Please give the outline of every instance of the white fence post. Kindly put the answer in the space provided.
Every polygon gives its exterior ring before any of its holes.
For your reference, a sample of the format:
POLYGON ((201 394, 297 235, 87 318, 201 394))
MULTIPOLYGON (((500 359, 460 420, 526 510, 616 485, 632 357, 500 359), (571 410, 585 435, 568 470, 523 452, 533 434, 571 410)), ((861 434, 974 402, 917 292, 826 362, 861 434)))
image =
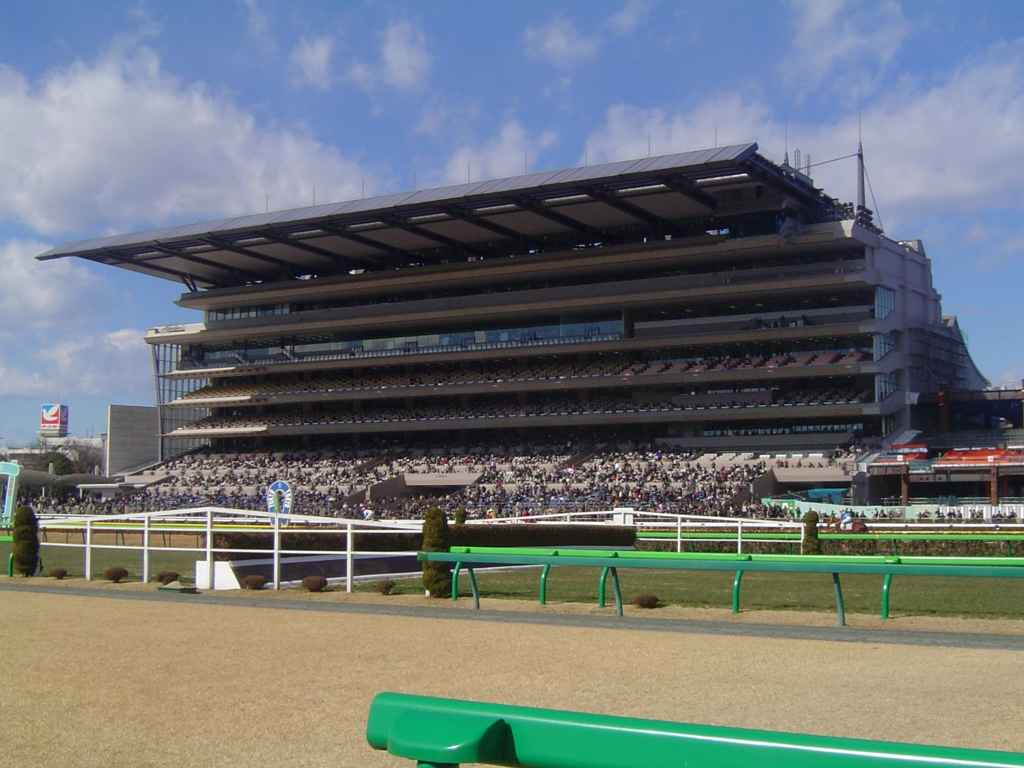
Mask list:
POLYGON ((682 539, 682 517, 677 515, 677 553, 681 553, 682 539))
POLYGON ((273 589, 278 591, 280 580, 280 514, 274 514, 273 550, 273 589))
POLYGON ((148 515, 144 517, 143 534, 142 583, 148 583, 150 570, 149 537, 150 535, 150 518, 148 515))
POLYGON ((213 543, 212 539, 213 523, 213 509, 208 507, 206 519, 206 556, 208 575, 208 587, 211 591, 215 589, 215 582, 213 556, 213 543))
POLYGON ((351 522, 348 522, 346 528, 346 592, 350 594, 353 590, 353 526, 351 522))
POLYGON ((742 518, 737 521, 737 554, 742 554, 742 542, 743 522, 742 518))
POLYGON ((91 545, 92 533, 91 520, 86 520, 85 554, 84 573, 84 580, 91 580, 92 560, 92 552, 91 545))

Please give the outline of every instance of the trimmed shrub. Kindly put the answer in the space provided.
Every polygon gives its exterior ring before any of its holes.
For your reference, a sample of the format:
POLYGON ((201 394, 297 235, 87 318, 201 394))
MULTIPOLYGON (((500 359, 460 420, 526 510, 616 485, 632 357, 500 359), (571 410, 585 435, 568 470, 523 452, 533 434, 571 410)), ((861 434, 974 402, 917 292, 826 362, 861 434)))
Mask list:
POLYGON ((636 595, 633 600, 634 605, 640 608, 649 609, 657 608, 659 604, 659 599, 656 595, 644 593, 636 595))
POLYGON ((457 525, 464 525, 466 522, 466 510, 461 507, 455 509, 454 514, 454 523, 457 525))
POLYGON ((241 583, 244 588, 250 590, 262 590, 267 582, 266 578, 257 574, 251 574, 244 577, 241 583))
POLYGON ((302 579, 301 586, 310 592, 322 592, 328 585, 328 579, 321 575, 311 575, 302 579))
POLYGON ((397 584, 392 580, 383 580, 376 583, 377 591, 382 595, 390 595, 397 584))
MULTIPOLYGON (((451 545, 451 532, 445 514, 436 507, 430 507, 425 514, 422 529, 422 550, 428 552, 448 552, 451 545)), ((452 581, 450 563, 424 561, 422 582, 431 597, 441 598, 450 596, 452 581)))
POLYGON ((167 585, 179 580, 180 574, 174 571, 162 571, 156 574, 155 579, 157 582, 163 585, 167 585))
POLYGON ((49 576, 58 580, 64 579, 67 575, 67 570, 63 568, 56 568, 50 571, 49 576))
POLYGON ((818 533, 819 514, 812 510, 806 513, 803 519, 804 531, 802 554, 817 555, 822 554, 821 543, 818 533))
POLYGON ((12 537, 13 545, 12 550, 14 571, 27 577, 35 575, 40 566, 39 554, 38 521, 32 509, 23 505, 17 507, 13 517, 12 537))
POLYGON ((120 583, 122 579, 128 578, 129 574, 128 570, 122 567, 116 566, 105 569, 103 574, 103 578, 114 583, 120 583))

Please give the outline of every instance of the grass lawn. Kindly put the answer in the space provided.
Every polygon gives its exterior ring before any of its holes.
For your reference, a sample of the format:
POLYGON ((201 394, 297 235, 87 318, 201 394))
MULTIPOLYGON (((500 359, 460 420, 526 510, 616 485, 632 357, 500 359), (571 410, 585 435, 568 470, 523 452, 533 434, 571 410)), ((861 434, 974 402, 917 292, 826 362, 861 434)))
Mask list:
MULTIPOLYGON (((896 576, 891 586, 891 611, 893 615, 927 615, 975 618, 1024 618, 1024 579, 912 576, 896 576)), ((684 606, 730 608, 734 573, 726 571, 620 570, 619 575, 624 601, 630 601, 639 593, 653 593, 664 603, 684 606)), ((742 578, 741 609, 813 611, 834 612, 836 603, 829 574, 766 573, 748 572, 742 578)), ((477 573, 481 597, 536 601, 538 597, 540 567, 477 573)), ((599 568, 553 567, 549 574, 547 588, 548 602, 597 602, 599 568)), ((841 577, 846 611, 853 613, 880 613, 882 576, 846 574, 841 577)), ((93 578, 100 578, 107 567, 122 566, 130 572, 127 581, 140 581, 142 552, 135 550, 94 549, 92 560, 93 578)), ((65 568, 71 578, 83 577, 84 553, 81 548, 41 545, 44 574, 57 567, 65 568)), ((177 570, 188 583, 194 580, 194 562, 205 555, 200 548, 194 552, 150 552, 151 577, 161 570, 177 570)), ((396 579, 398 590, 409 594, 423 590, 418 579, 396 579)), ((11 546, 9 542, 0 542, 0 561, 5 569, 11 546)), ((468 576, 460 575, 460 595, 470 596, 468 576)), ((356 582, 356 591, 376 591, 375 582, 356 582)), ((605 595, 609 605, 614 601, 610 578, 605 595)))
MULTIPOLYGON (((92 554, 92 578, 101 578, 104 570, 113 566, 120 566, 129 570, 129 577, 124 581, 141 581, 142 550, 118 550, 94 548, 92 554)), ((70 578, 82 578, 84 574, 84 550, 79 547, 66 547, 41 544, 40 555, 43 562, 43 576, 58 567, 66 569, 70 578)), ((181 574, 183 581, 193 582, 194 578, 194 564, 197 559, 205 559, 205 550, 198 549, 193 552, 150 551, 150 577, 163 570, 172 570, 181 574)), ((0 560, 5 573, 12 544, 8 542, 0 542, 0 560)))
MULTIPOLYGON (((927 615, 978 618, 1024 618, 1024 579, 1008 579, 953 577, 897 576, 892 580, 890 606, 892 615, 927 615)), ((619 569, 619 577, 624 601, 630 601, 640 593, 654 593, 664 603, 684 606, 730 608, 734 573, 717 571, 642 570, 619 569)), ((741 591, 741 609, 816 611, 834 612, 836 605, 830 574, 763 573, 748 572, 743 575, 741 591)), ((537 601, 541 568, 530 568, 492 572, 478 572, 477 580, 481 597, 537 601)), ((547 602, 597 602, 599 568, 552 567, 547 584, 547 602)), ((841 576, 845 610, 852 613, 880 613, 882 576, 845 574, 841 576)), ((417 579, 395 580, 402 593, 423 590, 417 579)), ((471 596, 468 576, 460 574, 460 595, 471 596)), ((609 606, 615 601, 610 577, 605 592, 609 606)), ((370 591, 376 588, 372 583, 357 583, 357 591, 370 591)))

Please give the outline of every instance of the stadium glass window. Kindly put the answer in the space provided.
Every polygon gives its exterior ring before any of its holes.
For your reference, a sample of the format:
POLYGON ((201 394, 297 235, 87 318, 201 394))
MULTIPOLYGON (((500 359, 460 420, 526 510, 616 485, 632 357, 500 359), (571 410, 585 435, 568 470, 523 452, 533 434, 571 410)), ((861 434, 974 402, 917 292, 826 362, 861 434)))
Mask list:
POLYGON ((877 320, 885 319, 896 307, 896 297, 895 292, 889 289, 879 287, 876 290, 876 300, 875 315, 877 320))
POLYGON ((881 373, 876 376, 876 401, 881 402, 892 394, 898 390, 895 373, 881 373))
POLYGON ((875 360, 880 360, 889 352, 898 349, 898 339, 897 332, 893 331, 885 334, 875 334, 874 343, 875 348, 874 352, 875 360))

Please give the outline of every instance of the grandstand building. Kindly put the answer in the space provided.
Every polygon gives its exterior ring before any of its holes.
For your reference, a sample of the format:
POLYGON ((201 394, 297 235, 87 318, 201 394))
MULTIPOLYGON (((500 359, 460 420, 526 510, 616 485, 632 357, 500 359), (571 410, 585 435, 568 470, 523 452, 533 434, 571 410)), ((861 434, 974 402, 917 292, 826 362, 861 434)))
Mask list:
POLYGON ((889 441, 914 425, 913 405, 922 393, 979 389, 987 384, 972 362, 955 318, 944 318, 922 242, 889 240, 873 223, 870 210, 828 197, 802 170, 767 160, 753 143, 261 214, 67 244, 38 257, 45 260, 73 256, 181 282, 189 288, 176 303, 204 314, 201 322, 150 329, 145 337, 153 350, 164 458, 200 442, 237 450, 299 444, 346 443, 419 434, 430 440, 507 441, 510 436, 610 440, 627 435, 710 449, 834 447, 855 438, 889 441))

